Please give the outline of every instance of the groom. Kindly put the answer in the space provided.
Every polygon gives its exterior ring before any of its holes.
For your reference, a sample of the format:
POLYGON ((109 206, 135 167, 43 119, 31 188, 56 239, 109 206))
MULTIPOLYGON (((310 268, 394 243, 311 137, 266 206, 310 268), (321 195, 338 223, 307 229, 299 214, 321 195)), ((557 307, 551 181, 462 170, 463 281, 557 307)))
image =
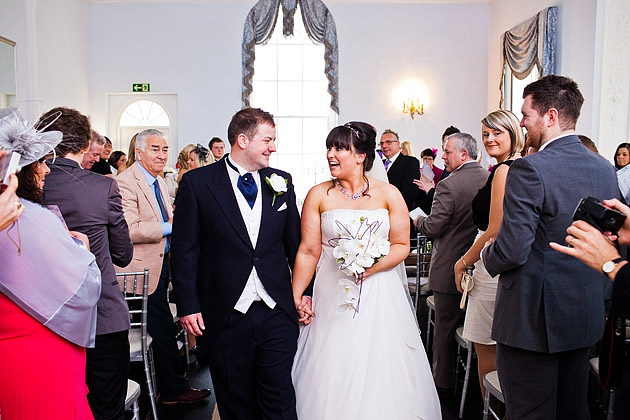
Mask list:
POLYGON ((291 373, 298 335, 298 320, 291 289, 291 273, 300 240, 300 223, 291 176, 285 172, 269 168, 269 157, 275 150, 276 129, 272 115, 260 109, 246 108, 233 115, 228 130, 231 153, 215 164, 189 171, 180 181, 172 235, 172 276, 180 320, 187 331, 198 336, 199 358, 207 355, 221 419, 297 419, 291 373))

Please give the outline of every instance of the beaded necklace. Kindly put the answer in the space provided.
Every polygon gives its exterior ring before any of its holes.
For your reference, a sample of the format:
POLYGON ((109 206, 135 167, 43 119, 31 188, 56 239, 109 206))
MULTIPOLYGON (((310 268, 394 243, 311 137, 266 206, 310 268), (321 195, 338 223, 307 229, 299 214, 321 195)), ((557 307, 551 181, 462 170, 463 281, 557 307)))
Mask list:
POLYGON ((334 181, 340 191, 349 198, 353 200, 358 200, 362 195, 368 187, 368 183, 366 179, 363 186, 361 190, 358 192, 354 194, 349 193, 348 191, 343 188, 338 179, 334 178, 336 179, 334 181))

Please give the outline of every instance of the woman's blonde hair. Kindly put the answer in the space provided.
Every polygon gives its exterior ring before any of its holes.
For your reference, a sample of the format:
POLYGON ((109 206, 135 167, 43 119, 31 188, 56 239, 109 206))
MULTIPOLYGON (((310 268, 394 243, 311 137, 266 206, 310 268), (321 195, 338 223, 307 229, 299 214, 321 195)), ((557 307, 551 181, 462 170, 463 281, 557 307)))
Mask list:
POLYGON ((196 154, 197 167, 202 167, 214 162, 215 160, 214 158, 207 148, 198 144, 196 145, 192 144, 188 144, 181 150, 178 156, 177 161, 179 169, 189 169, 188 161, 190 157, 190 153, 194 151, 196 154))
POLYGON ((404 149, 407 153, 408 156, 415 156, 413 147, 410 141, 403 141, 401 144, 401 149, 404 149))
POLYGON ((516 154, 521 154, 525 146, 525 137, 518 119, 515 114, 508 110, 499 110, 489 113, 484 119, 480 120, 482 124, 491 129, 496 130, 506 131, 509 133, 511 141, 510 153, 508 154, 508 158, 512 157, 516 154))

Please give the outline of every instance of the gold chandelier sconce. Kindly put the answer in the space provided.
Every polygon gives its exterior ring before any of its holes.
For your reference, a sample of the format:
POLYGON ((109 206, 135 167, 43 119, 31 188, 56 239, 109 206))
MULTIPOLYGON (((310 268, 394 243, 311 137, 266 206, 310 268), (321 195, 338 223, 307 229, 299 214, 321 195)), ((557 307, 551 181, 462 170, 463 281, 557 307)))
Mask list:
POLYGON ((403 106, 403 113, 408 113, 413 120, 415 115, 423 115, 424 111, 423 109, 423 105, 418 98, 414 99, 410 98, 404 101, 403 106))

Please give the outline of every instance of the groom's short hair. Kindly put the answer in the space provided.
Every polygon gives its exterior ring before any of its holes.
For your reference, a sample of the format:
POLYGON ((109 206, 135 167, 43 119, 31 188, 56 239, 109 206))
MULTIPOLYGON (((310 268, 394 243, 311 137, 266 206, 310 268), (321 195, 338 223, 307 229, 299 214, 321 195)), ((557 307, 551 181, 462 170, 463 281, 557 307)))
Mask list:
POLYGON ((250 140, 256 134, 258 125, 267 124, 275 128, 275 124, 273 115, 259 108, 244 108, 236 113, 232 118, 228 128, 228 140, 231 146, 234 146, 236 140, 241 133, 246 135, 250 140))

